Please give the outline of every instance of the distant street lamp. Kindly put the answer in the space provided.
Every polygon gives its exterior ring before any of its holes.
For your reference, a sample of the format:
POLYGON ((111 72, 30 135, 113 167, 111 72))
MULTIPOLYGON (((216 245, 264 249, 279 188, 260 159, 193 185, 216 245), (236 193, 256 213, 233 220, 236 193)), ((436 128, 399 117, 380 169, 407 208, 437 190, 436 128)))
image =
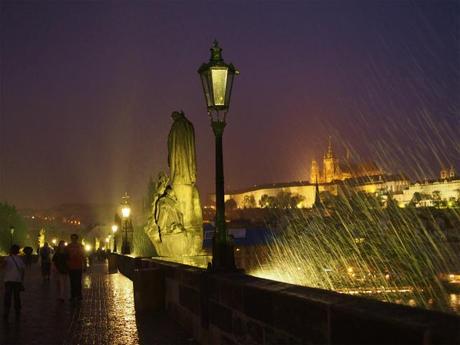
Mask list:
POLYGON ((224 130, 226 123, 226 115, 229 108, 234 76, 240 74, 232 64, 226 64, 222 57, 222 50, 219 46, 217 41, 214 41, 211 51, 211 57, 208 63, 203 63, 198 71, 200 75, 207 107, 208 114, 211 120, 211 126, 215 135, 216 157, 215 165, 216 173, 216 223, 212 251, 213 256, 212 263, 212 271, 231 271, 236 269, 234 258, 233 241, 229 236, 226 228, 225 217, 224 188, 223 156, 222 139, 224 130))
POLYGON ((114 245, 113 248, 113 252, 116 253, 117 249, 117 240, 116 233, 118 229, 118 225, 114 224, 113 226, 112 224, 113 240, 114 245))
POLYGON ((125 194, 122 199, 123 199, 121 207, 121 213, 123 221, 123 233, 122 250, 121 248, 122 254, 131 254, 131 246, 128 239, 129 223, 130 219, 131 209, 129 205, 129 197, 127 193, 125 193, 125 194))
POLYGON ((10 226, 11 242, 11 246, 13 245, 14 241, 14 236, 15 228, 12 226, 10 226))
POLYGON ((106 246, 104 246, 103 250, 108 249, 106 250, 110 250, 110 241, 111 235, 108 235, 105 240, 106 246))

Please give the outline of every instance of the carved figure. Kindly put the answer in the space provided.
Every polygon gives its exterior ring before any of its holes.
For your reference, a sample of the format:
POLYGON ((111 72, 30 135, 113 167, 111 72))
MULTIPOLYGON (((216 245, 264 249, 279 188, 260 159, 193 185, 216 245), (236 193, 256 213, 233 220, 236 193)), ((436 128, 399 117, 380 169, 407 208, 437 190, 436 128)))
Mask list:
POLYGON ((165 191, 161 198, 159 198, 155 211, 155 222, 159 229, 160 234, 180 233, 185 230, 183 224, 183 218, 182 214, 178 208, 177 200, 171 187, 167 186, 165 191))

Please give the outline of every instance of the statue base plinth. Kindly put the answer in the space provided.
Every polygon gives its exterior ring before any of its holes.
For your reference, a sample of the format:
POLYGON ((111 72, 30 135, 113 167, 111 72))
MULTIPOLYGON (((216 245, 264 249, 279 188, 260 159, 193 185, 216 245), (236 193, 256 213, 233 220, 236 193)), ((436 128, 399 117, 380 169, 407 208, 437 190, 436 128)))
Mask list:
POLYGON ((171 257, 190 256, 197 255, 201 254, 202 248, 202 237, 201 233, 187 232, 183 231, 178 233, 164 234, 161 239, 161 241, 152 241, 157 252, 159 256, 171 257))
POLYGON ((234 244, 230 241, 224 242, 220 242, 213 239, 213 253, 212 264, 209 265, 208 270, 213 273, 242 273, 245 271, 237 268, 235 264, 234 248, 234 244))

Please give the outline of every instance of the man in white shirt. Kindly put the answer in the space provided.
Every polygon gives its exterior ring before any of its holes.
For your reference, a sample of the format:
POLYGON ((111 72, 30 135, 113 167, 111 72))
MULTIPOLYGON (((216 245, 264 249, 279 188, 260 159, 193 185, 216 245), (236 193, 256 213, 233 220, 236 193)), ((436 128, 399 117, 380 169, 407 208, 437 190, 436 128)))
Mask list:
POLYGON ((8 319, 9 311, 11 306, 12 298, 14 298, 14 305, 17 318, 20 314, 21 307, 20 294, 23 288, 23 280, 25 268, 25 265, 22 259, 18 256, 19 250, 19 245, 12 245, 10 251, 10 255, 5 259, 4 264, 5 271, 4 276, 5 289, 4 302, 4 319, 8 319))

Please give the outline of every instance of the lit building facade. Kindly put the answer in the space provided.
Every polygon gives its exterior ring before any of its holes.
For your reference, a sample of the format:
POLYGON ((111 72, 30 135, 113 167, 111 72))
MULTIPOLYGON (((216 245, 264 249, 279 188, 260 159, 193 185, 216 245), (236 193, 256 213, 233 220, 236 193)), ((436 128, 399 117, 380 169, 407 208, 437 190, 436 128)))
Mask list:
POLYGON ((400 193, 392 195, 400 207, 406 207, 409 203, 413 202, 416 207, 430 207, 435 206, 440 203, 448 207, 460 199, 460 178, 455 176, 452 178, 435 181, 428 181, 420 183, 420 182, 411 185, 400 193))
MULTIPOLYGON (((278 183, 267 185, 256 186, 247 189, 236 191, 230 191, 225 194, 225 200, 234 199, 237 208, 258 208, 263 207, 263 196, 276 197, 281 193, 290 193, 293 197, 300 196, 301 200, 296 206, 299 208, 312 208, 314 204, 316 195, 316 185, 306 181, 283 183, 278 183)), ((399 175, 381 175, 376 176, 352 178, 342 181, 335 181, 331 183, 324 183, 318 184, 318 188, 319 192, 328 192, 336 196, 342 193, 357 192, 364 192, 369 194, 378 195, 401 193, 410 186, 410 182, 403 176, 399 175)), ((210 200, 214 202, 213 195, 210 200)))
MULTIPOLYGON (((225 201, 232 199, 235 201, 237 208, 258 208, 262 207, 262 201, 264 196, 271 197, 276 197, 281 193, 289 193, 293 196, 300 196, 300 201, 296 206, 299 208, 311 208, 315 201, 316 191, 315 193, 316 186, 306 181, 299 181, 301 182, 279 183, 256 186, 246 189, 235 191, 231 191, 225 194, 225 201)), ((337 196, 337 185, 331 184, 322 184, 318 186, 320 192, 327 191, 337 196)), ((212 201, 214 201, 213 196, 211 196, 212 201)))

